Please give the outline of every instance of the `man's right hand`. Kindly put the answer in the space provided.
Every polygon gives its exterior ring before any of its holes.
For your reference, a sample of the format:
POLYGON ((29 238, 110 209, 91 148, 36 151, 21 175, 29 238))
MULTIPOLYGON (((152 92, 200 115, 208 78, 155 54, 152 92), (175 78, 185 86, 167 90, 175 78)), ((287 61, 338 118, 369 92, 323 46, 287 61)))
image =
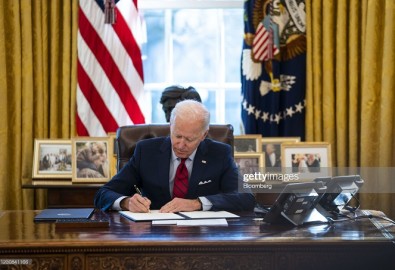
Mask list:
POLYGON ((150 212, 150 208, 151 202, 147 197, 144 197, 136 193, 132 197, 128 197, 122 200, 120 204, 121 208, 132 212, 141 213, 145 213, 150 212))

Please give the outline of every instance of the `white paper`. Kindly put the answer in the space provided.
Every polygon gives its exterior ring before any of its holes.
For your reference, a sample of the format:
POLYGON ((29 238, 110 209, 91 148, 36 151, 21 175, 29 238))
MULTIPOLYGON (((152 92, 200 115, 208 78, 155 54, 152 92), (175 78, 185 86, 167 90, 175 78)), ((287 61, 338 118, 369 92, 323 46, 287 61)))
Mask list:
POLYGON ((188 220, 184 219, 185 220, 178 220, 177 222, 177 226, 228 226, 226 219, 192 219, 188 220))
POLYGON ((238 218, 239 216, 229 212, 225 211, 194 211, 190 212, 181 212, 179 213, 188 217, 188 218, 197 219, 201 219, 218 218, 216 219, 223 218, 238 218))
POLYGON ((177 225, 177 222, 180 220, 153 220, 152 223, 152 225, 177 225))
POLYGON ((128 211, 119 211, 120 214, 126 217, 135 221, 142 221, 161 220, 167 220, 184 219, 184 217, 174 213, 160 213, 159 210, 151 210, 151 212, 149 213, 136 213, 128 211))
POLYGON ((152 221, 152 225, 168 225, 187 226, 228 226, 226 219, 191 219, 187 220, 186 219, 182 220, 156 220, 152 221))

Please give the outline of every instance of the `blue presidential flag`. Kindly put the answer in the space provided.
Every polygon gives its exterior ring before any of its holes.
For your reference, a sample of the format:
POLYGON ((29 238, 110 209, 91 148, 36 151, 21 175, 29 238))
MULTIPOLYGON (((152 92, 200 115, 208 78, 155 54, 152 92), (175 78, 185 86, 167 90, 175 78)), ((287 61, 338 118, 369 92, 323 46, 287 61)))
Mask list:
POLYGON ((305 133, 305 115, 306 59, 306 17, 304 0, 246 0, 244 6, 244 17, 245 29, 241 66, 242 94, 243 98, 242 105, 242 119, 246 134, 261 134, 266 137, 282 137, 286 136, 299 137, 304 141, 305 133))

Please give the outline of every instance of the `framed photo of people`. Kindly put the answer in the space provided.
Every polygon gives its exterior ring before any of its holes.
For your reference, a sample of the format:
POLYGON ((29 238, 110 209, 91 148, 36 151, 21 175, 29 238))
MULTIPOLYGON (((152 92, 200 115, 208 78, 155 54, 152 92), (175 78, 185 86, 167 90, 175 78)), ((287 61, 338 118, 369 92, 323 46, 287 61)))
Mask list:
POLYGON ((60 178, 61 179, 71 179, 72 173, 72 164, 71 155, 72 151, 71 140, 63 139, 35 139, 34 147, 33 166, 32 178, 35 179, 47 178, 54 179, 60 178))
POLYGON ((307 180, 312 180, 318 177, 331 176, 331 147, 330 143, 324 142, 302 142, 298 143, 281 143, 281 161, 284 173, 298 174, 298 179, 302 181, 307 180))
POLYGON ((116 169, 117 163, 117 155, 115 146, 116 142, 116 133, 114 132, 110 132, 112 133, 108 133, 110 148, 111 149, 112 149, 110 157, 110 177, 113 177, 117 172, 117 167, 116 169))
POLYGON ((254 152, 258 153, 262 152, 261 145, 261 140, 262 136, 259 134, 249 134, 247 135, 238 135, 234 136, 234 152, 254 152))
POLYGON ((235 153, 234 155, 234 159, 236 164, 239 169, 241 174, 255 174, 255 172, 260 172, 263 167, 264 162, 264 158, 263 153, 260 152, 256 153, 250 153, 246 152, 244 153, 235 153))
POLYGON ((300 137, 262 137, 262 152, 264 153, 265 159, 265 163, 264 165, 266 169, 274 169, 274 167, 277 171, 281 171, 281 144, 284 143, 293 143, 300 142, 300 137))
POLYGON ((111 143, 109 137, 77 137, 72 139, 72 182, 81 183, 105 183, 111 178, 111 159, 113 155, 111 143))

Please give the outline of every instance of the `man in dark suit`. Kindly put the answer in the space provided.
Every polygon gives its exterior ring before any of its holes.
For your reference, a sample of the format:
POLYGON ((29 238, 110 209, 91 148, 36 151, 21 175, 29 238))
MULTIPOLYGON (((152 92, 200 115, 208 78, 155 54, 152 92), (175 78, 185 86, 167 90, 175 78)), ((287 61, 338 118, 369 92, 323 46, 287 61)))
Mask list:
POLYGON ((129 161, 112 180, 100 188, 95 197, 95 206, 104 210, 128 210, 134 212, 147 212, 151 209, 158 209, 162 212, 171 212, 205 210, 222 210, 235 211, 252 210, 255 205, 255 197, 248 191, 238 193, 238 185, 242 185, 239 176, 239 172, 232 156, 232 148, 228 145, 205 138, 208 132, 210 117, 208 110, 199 102, 192 100, 186 100, 178 103, 171 113, 170 126, 170 136, 143 140, 137 143, 133 157, 129 161), (187 169, 187 184, 185 196, 176 195, 178 178, 178 167, 184 162, 187 169), (135 186, 142 191, 142 197, 136 190, 135 186))
POLYGON ((277 150, 274 144, 270 143, 267 143, 264 150, 265 154, 265 166, 266 168, 277 167, 281 167, 281 160, 277 150))

